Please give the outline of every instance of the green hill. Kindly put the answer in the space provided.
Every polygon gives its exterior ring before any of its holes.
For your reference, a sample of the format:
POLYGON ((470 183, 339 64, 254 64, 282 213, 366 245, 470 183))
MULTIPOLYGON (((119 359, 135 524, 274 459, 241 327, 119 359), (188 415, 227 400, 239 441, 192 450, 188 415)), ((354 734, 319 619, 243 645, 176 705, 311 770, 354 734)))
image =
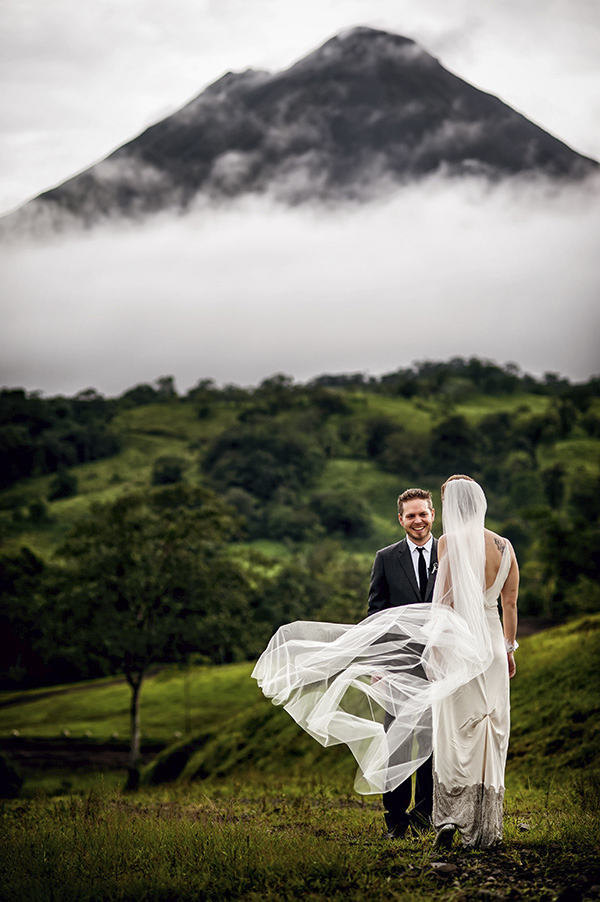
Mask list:
MULTIPOLYGON (((146 784, 229 779, 240 781, 280 781, 315 778, 326 784, 353 786, 354 761, 345 747, 325 749, 303 732, 285 712, 264 699, 250 675, 252 664, 236 664, 192 669, 186 672, 170 668, 148 679, 142 698, 142 724, 147 752, 164 745, 163 749, 146 768, 143 779, 146 784)), ((512 725, 507 776, 509 787, 526 783, 545 785, 560 773, 562 783, 600 768, 600 615, 592 615, 523 639, 517 656, 518 672, 511 684, 512 725)), ((124 684, 96 681, 85 685, 56 687, 45 692, 0 693, 0 739, 3 750, 9 754, 13 742, 23 751, 41 741, 64 741, 61 747, 49 746, 56 757, 45 762, 48 770, 29 771, 27 787, 55 790, 74 776, 60 762, 66 743, 72 754, 90 755, 90 772, 81 786, 99 780, 98 759, 103 747, 112 747, 114 734, 126 738, 128 693, 124 684), (16 729, 20 737, 10 737, 16 729)), ((112 759, 113 778, 106 767, 104 777, 113 783, 123 775, 112 759)), ((126 750, 121 747, 123 765, 126 750)))
POLYGON ((560 769, 574 775, 597 769, 600 763, 600 614, 573 621, 523 640, 517 654, 518 672, 511 684, 512 725, 509 755, 509 772, 523 779, 549 778, 560 769))
MULTIPOLYGON (((600 766, 600 614, 523 639, 518 654, 518 672, 511 684, 512 723, 508 770, 511 779, 544 781, 560 770, 573 774, 600 766)), ((310 737, 300 730, 286 712, 261 700, 251 708, 233 717, 226 725, 200 734, 187 743, 178 744, 162 753, 146 772, 146 781, 156 782, 175 777, 192 780, 209 777, 242 776, 247 768, 255 775, 277 776, 318 773, 326 783, 327 778, 350 777, 354 770, 353 759, 345 749, 323 749, 310 737)))
MULTIPOLYGON (((193 484, 212 484, 198 463, 214 441, 240 422, 264 423, 268 431, 302 433, 324 451, 323 467, 312 482, 290 489, 301 504, 316 492, 353 493, 367 505, 372 518, 368 532, 360 535, 333 529, 336 539, 348 547, 368 552, 396 538, 395 496, 409 484, 423 484, 432 489, 439 507, 439 484, 460 464, 482 480, 490 501, 490 515, 495 525, 515 514, 510 492, 530 491, 526 506, 546 504, 540 472, 558 464, 563 484, 562 503, 584 475, 592 484, 600 474, 600 398, 593 382, 579 411, 569 401, 534 383, 535 392, 513 387, 509 393, 481 393, 466 379, 454 376, 452 365, 432 364, 446 374, 435 387, 424 376, 411 398, 383 391, 382 386, 337 385, 330 389, 288 385, 255 389, 203 392, 201 401, 192 391, 186 399, 173 396, 152 403, 115 400, 109 424, 121 450, 106 457, 68 466, 77 483, 76 495, 50 500, 54 472, 18 480, 0 491, 0 554, 13 553, 24 544, 43 557, 51 556, 75 522, 94 502, 109 503, 119 496, 151 486, 154 462, 168 456, 181 461, 183 479, 193 484), (451 419, 459 433, 444 436, 435 432, 436 426, 451 419), (473 458, 474 449, 460 444, 486 439, 473 458), (444 442, 457 453, 433 453, 444 442), (503 423, 511 422, 512 436, 502 435, 503 423), (560 410, 568 410, 567 424, 560 426, 560 410), (30 510, 39 501, 47 508, 40 514, 30 510), (495 451, 488 434, 503 448, 495 451)), ((15 413, 3 429, 14 429, 15 413)))
POLYGON ((520 612, 526 617, 557 623, 600 610, 600 405, 598 378, 576 386, 549 373, 542 381, 519 374, 515 367, 457 358, 445 363, 426 362, 372 380, 362 376, 325 376, 301 386, 280 375, 245 389, 202 381, 184 397, 178 396, 169 377, 135 388, 116 399, 105 399, 90 390, 72 398, 43 399, 17 390, 0 390, 0 563, 7 574, 0 583, 4 603, 0 615, 0 681, 5 688, 88 678, 107 671, 101 661, 93 671, 80 662, 62 668, 60 647, 51 660, 35 633, 56 572, 74 574, 73 563, 56 554, 96 503, 111 507, 121 498, 175 481, 210 489, 241 518, 223 555, 250 574, 252 634, 260 638, 251 649, 223 641, 217 654, 209 647, 193 649, 213 661, 229 661, 256 654, 264 637, 289 619, 357 620, 364 614, 371 562, 377 549, 402 537, 396 518, 396 497, 408 485, 430 487, 439 514, 433 530, 441 534, 439 485, 453 472, 467 472, 482 483, 488 498, 488 525, 513 541, 521 567, 520 612))

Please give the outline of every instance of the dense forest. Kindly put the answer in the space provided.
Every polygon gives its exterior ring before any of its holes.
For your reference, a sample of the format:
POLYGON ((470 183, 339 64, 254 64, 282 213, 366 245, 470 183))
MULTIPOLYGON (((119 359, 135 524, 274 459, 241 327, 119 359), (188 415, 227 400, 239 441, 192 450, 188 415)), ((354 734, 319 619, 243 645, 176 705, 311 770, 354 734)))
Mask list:
POLYGON ((480 481, 488 497, 488 525, 512 539, 522 568, 521 616, 555 622, 600 609, 600 378, 577 384, 551 373, 540 379, 486 361, 457 358, 444 363, 424 362, 375 378, 360 374, 324 375, 303 385, 278 374, 253 387, 222 386, 205 379, 180 396, 171 376, 132 388, 117 398, 105 398, 91 388, 72 397, 45 398, 16 388, 0 391, 0 546, 2 607, 0 680, 4 689, 123 672, 134 689, 151 665, 190 660, 219 663, 256 657, 278 625, 294 619, 357 620, 364 617, 371 561, 377 548, 401 538, 395 512, 397 494, 413 484, 432 489, 438 510, 435 532, 441 534, 439 486, 453 472, 467 473, 480 481))

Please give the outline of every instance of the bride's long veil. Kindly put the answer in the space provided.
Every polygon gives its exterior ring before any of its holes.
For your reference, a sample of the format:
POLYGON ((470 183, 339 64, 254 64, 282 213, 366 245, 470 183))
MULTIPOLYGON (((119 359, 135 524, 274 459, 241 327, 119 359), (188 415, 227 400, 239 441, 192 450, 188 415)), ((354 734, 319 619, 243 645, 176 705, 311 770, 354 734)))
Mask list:
POLYGON ((440 560, 432 604, 411 604, 376 612, 357 624, 297 622, 279 628, 251 674, 267 697, 281 706, 313 737, 325 746, 344 743, 351 749, 359 767, 354 787, 362 794, 379 793, 396 788, 429 757, 432 751, 432 707, 488 667, 493 655, 484 610, 485 571, 484 520, 487 500, 479 484, 459 478, 446 484, 443 508, 445 547, 440 560))

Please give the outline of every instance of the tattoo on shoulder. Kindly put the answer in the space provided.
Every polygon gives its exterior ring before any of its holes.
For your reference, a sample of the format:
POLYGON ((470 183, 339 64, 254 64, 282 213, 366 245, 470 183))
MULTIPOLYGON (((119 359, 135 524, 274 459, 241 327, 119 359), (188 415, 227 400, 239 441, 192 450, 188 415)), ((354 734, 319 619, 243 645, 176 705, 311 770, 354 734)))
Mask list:
POLYGON ((497 547, 500 551, 503 551, 506 543, 500 537, 496 536, 494 536, 494 542, 497 547))

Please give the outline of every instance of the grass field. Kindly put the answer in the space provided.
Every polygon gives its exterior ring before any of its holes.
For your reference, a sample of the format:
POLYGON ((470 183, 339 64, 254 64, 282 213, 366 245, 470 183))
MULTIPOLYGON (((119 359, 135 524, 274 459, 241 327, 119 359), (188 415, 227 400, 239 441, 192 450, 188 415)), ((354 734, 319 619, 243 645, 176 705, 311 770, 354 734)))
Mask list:
MULTIPOLYGON (((391 842, 384 838, 379 797, 357 797, 352 788, 353 762, 344 749, 323 749, 298 729, 286 713, 264 701, 250 676, 251 664, 163 671, 150 678, 142 694, 142 726, 147 743, 165 747, 145 773, 146 784, 137 795, 124 795, 117 787, 125 775, 118 762, 100 769, 60 767, 60 757, 28 773, 21 798, 3 802, 0 811, 0 899, 27 902, 109 900, 191 900, 254 902, 305 899, 315 902, 426 900, 534 900, 576 902, 600 898, 600 773, 599 710, 600 614, 524 639, 518 653, 518 673, 512 683, 512 733, 507 775, 504 843, 496 852, 465 851, 457 841, 449 853, 435 852, 432 832, 391 842), (172 781, 153 786, 150 781, 170 775, 172 781)), ((23 742, 66 742, 84 757, 95 741, 99 749, 110 747, 112 733, 126 734, 127 692, 125 684, 108 680, 35 692, 0 694, 0 741, 9 748, 13 729, 23 742)))
POLYGON ((600 879, 598 860, 598 786, 577 793, 571 786, 511 792, 505 808, 505 836, 503 845, 493 852, 465 851, 456 843, 448 853, 435 852, 432 833, 391 841, 384 838, 378 800, 362 801, 342 788, 315 780, 311 782, 284 780, 253 783, 228 781, 220 786, 195 784, 145 790, 131 798, 109 791, 8 803, 1 809, 0 899, 27 902, 82 902, 106 900, 190 902, 197 900, 252 902, 307 899, 313 902, 428 900, 590 900, 598 898, 600 879))

